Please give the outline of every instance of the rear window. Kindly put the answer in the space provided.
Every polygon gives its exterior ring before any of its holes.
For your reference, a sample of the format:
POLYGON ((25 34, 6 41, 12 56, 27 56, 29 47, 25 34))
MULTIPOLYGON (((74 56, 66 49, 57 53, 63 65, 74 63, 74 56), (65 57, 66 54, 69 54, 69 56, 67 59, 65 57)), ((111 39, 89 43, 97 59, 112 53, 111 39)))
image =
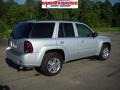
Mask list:
POLYGON ((31 34, 31 38, 51 38, 53 34, 55 23, 36 23, 33 29, 32 30, 31 34))
POLYGON ((25 22, 27 23, 21 23, 17 25, 14 29, 12 33, 12 35, 14 39, 29 38, 29 37, 34 38, 51 38, 52 37, 55 24, 56 23, 31 23, 25 22))
POLYGON ((12 33, 13 38, 18 39, 24 38, 28 38, 31 30, 34 24, 35 23, 21 23, 17 25, 14 29, 12 33))

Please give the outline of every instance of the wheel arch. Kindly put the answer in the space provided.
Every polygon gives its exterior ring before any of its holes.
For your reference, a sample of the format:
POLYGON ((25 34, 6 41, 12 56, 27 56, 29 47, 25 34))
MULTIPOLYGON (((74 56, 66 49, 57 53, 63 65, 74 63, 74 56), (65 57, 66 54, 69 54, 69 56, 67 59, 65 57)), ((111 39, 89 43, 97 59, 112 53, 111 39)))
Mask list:
POLYGON ((102 45, 106 45, 110 48, 108 49, 111 50, 111 44, 109 42, 105 42, 101 45, 104 46, 102 45))
POLYGON ((111 51, 111 43, 109 42, 101 42, 99 46, 99 48, 97 54, 98 56, 101 50, 103 45, 107 45, 111 51))
POLYGON ((47 50, 44 55, 45 57, 45 54, 53 52, 59 53, 62 57, 63 61, 62 61, 64 64, 65 60, 65 54, 63 50, 61 49, 49 49, 51 50, 47 50))

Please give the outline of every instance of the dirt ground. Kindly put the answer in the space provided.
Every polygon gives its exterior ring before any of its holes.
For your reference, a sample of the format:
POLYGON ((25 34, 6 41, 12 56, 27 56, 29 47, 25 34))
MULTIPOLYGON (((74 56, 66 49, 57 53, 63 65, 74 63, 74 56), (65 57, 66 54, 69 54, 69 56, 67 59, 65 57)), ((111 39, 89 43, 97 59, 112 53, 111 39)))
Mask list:
POLYGON ((5 48, 7 47, 7 43, 6 40, 0 39, 0 90, 120 90, 120 33, 101 33, 102 35, 106 35, 111 37, 112 39, 112 48, 110 56, 108 60, 106 61, 100 61, 96 60, 86 59, 79 60, 64 64, 62 70, 57 76, 49 77, 42 74, 40 74, 33 69, 34 70, 20 71, 18 72, 17 70, 11 67, 6 63, 5 56, 5 48))

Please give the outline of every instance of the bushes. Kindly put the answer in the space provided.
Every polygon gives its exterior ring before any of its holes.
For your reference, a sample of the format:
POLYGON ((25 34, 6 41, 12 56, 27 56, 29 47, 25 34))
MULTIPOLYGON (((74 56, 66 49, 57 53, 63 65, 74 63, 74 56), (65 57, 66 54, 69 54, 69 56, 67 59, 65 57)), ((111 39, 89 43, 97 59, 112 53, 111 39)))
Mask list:
POLYGON ((0 38, 8 38, 11 32, 11 30, 9 28, 8 30, 6 26, 0 19, 0 38))
POLYGON ((115 27, 109 28, 106 27, 102 28, 94 28, 94 31, 99 32, 120 32, 120 27, 115 27))
POLYGON ((0 37, 3 37, 3 34, 6 30, 4 25, 2 21, 0 21, 0 37))

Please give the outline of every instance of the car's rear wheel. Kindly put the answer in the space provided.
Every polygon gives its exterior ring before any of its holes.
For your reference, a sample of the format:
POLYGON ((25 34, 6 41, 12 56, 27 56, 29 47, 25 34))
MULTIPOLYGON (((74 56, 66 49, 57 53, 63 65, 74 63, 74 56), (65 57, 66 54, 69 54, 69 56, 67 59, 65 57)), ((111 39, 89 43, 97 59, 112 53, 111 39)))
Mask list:
POLYGON ((109 56, 110 52, 110 47, 109 46, 104 44, 101 49, 100 53, 98 57, 99 60, 107 60, 109 56))
POLYGON ((46 75, 51 76, 58 74, 61 70, 62 68, 62 58, 60 54, 55 52, 50 52, 52 53, 46 53, 43 60, 41 67, 42 72, 46 75))

